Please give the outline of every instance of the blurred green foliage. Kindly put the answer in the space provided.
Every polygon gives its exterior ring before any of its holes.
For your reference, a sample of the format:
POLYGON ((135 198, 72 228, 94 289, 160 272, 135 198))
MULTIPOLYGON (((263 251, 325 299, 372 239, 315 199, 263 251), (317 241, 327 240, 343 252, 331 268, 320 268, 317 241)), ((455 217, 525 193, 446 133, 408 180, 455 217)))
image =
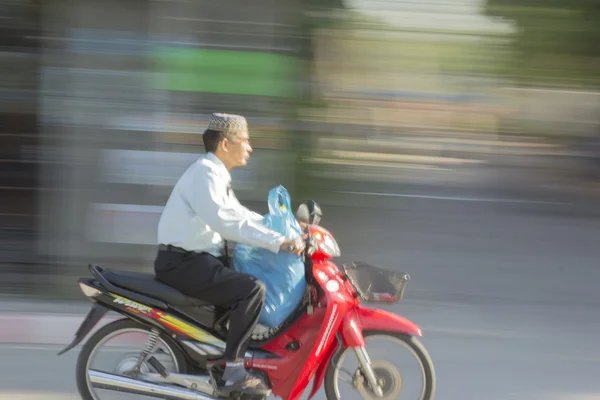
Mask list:
POLYGON ((487 0, 484 10, 486 15, 512 21, 516 27, 512 42, 514 53, 514 64, 511 73, 524 85, 539 85, 581 87, 599 87, 600 78, 600 0, 547 0, 542 2, 535 0, 487 0))

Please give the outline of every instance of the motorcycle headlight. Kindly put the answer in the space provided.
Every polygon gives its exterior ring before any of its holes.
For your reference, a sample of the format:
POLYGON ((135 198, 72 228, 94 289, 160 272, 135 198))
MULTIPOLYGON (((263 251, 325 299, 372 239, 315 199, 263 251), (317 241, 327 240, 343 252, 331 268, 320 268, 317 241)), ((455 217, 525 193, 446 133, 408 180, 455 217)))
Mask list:
POLYGON ((324 235, 323 239, 322 240, 319 245, 320 248, 323 252, 332 257, 339 257, 341 254, 340 248, 334 238, 330 235, 324 235))

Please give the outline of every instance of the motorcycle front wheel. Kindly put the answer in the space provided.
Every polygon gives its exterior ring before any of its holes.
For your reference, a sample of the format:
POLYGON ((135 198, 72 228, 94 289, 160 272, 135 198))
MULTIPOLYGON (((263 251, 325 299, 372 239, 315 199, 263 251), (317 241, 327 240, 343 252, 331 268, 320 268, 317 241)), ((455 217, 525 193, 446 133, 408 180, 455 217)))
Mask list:
POLYGON ((371 387, 352 348, 342 348, 334 354, 326 372, 325 381, 325 389, 327 400, 351 400, 355 399, 374 400, 433 400, 435 391, 435 373, 432 361, 427 351, 418 339, 410 335, 388 332, 370 331, 364 333, 366 351, 373 371, 379 385, 383 392, 383 397, 377 396, 371 387), (415 373, 421 378, 408 377, 411 372, 415 373))

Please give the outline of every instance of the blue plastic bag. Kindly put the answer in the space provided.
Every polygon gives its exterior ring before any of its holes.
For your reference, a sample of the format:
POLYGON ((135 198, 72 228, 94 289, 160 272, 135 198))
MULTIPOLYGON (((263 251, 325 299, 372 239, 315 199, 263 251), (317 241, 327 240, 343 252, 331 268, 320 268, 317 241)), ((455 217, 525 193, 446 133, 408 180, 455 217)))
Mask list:
MULTIPOLYGON (((301 257, 290 253, 281 251, 276 254, 266 249, 241 243, 237 243, 231 265, 235 270, 255 277, 264 283, 266 287, 266 302, 259 319, 260 324, 271 328, 276 327, 283 323, 300 304, 304 296, 306 289, 304 263, 301 257)), ((290 208, 290 195, 282 185, 270 190, 268 198, 269 213, 264 216, 263 224, 269 228, 282 234, 289 239, 301 236, 301 228, 290 208)))

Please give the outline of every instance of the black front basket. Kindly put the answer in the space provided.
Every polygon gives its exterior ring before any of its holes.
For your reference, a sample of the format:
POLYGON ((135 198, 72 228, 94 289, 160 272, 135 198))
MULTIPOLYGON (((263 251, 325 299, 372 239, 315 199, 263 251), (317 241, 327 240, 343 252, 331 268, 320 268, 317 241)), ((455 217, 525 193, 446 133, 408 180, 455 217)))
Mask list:
POLYGON ((358 295, 366 302, 387 303, 395 303, 403 299, 406 284, 410 277, 407 273, 393 271, 370 265, 365 263, 354 262, 341 265, 342 270, 355 289, 358 295))

